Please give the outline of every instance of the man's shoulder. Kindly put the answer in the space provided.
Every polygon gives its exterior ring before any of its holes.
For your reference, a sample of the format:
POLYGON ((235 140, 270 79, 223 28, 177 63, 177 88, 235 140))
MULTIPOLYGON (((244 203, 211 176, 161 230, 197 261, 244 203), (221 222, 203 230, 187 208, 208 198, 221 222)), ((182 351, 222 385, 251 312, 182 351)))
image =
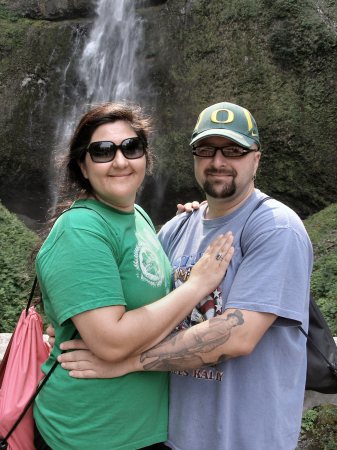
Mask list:
POLYGON ((257 206, 260 201, 261 203, 256 210, 254 216, 251 218, 263 223, 267 226, 270 226, 283 228, 293 228, 298 230, 305 231, 303 223, 301 219, 295 211, 290 207, 284 203, 272 197, 267 196, 259 191, 254 202, 257 206), (261 201, 264 199, 263 204, 261 201))
POLYGON ((203 212, 203 207, 190 213, 182 213, 177 215, 163 225, 163 226, 159 232, 158 236, 164 248, 170 246, 174 240, 184 232, 186 228, 191 226, 195 223, 200 222, 203 212))

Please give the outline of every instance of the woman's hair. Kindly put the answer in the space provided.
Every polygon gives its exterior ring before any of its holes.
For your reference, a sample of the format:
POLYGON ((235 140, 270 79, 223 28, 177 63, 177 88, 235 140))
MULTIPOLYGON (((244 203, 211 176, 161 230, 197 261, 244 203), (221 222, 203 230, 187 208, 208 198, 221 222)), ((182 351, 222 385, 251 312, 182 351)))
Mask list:
POLYGON ((47 236, 55 221, 64 210, 70 207, 73 200, 81 196, 85 197, 92 194, 92 188, 89 181, 85 179, 79 165, 79 161, 83 161, 86 155, 86 150, 88 145, 95 130, 101 125, 122 120, 127 122, 132 128, 145 145, 145 152, 147 173, 151 173, 154 156, 148 144, 148 138, 151 131, 152 120, 144 113, 141 107, 132 104, 114 103, 103 103, 93 107, 84 114, 80 120, 75 130, 71 139, 66 153, 58 159, 58 167, 60 171, 57 196, 59 200, 57 204, 50 212, 50 216, 45 225, 39 232, 40 240, 32 253, 32 258, 34 258, 39 250, 43 241, 47 236))
POLYGON ((59 194, 64 198, 69 197, 70 193, 86 194, 88 195, 92 193, 92 188, 89 181, 84 177, 80 168, 79 163, 85 159, 87 147, 95 130, 101 125, 118 121, 125 121, 130 125, 137 135, 144 142, 146 151, 145 152, 147 173, 151 172, 153 164, 153 155, 151 150, 148 145, 148 137, 151 130, 151 121, 149 117, 145 115, 141 107, 135 105, 119 103, 104 103, 93 107, 82 116, 76 128, 70 141, 67 153, 61 160, 61 167, 65 168, 65 176, 61 185, 59 194))

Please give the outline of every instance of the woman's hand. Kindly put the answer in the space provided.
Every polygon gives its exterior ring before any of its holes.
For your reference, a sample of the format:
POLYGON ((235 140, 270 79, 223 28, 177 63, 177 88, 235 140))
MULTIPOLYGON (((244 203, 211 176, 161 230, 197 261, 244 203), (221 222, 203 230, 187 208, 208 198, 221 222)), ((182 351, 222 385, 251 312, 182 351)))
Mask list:
POLYGON ((177 204, 177 210, 176 215, 178 215, 184 212, 193 212, 194 210, 198 210, 200 206, 206 203, 206 200, 204 200, 204 201, 200 203, 197 201, 188 202, 184 204, 177 204))
POLYGON ((75 340, 67 341, 61 344, 61 350, 72 350, 74 351, 69 351, 58 356, 58 360, 61 364, 62 368, 69 371, 69 375, 74 378, 115 378, 126 374, 133 371, 131 362, 132 358, 127 359, 124 361, 116 363, 111 363, 103 360, 92 353, 81 339, 77 339, 75 340))
POLYGON ((225 235, 221 235, 210 244, 203 255, 193 267, 187 282, 190 283, 197 283, 200 292, 204 292, 204 296, 208 295, 219 286, 225 274, 234 252, 234 249, 232 245, 233 241, 233 236, 231 232, 227 232, 225 235))

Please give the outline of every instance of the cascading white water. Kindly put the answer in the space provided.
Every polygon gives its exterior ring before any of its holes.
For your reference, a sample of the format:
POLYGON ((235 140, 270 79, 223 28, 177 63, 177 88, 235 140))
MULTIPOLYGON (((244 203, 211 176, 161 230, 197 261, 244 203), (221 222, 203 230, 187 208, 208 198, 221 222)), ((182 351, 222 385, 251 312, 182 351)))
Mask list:
POLYGON ((137 82, 136 77, 138 69, 137 58, 137 51, 142 33, 141 22, 135 13, 134 0, 100 0, 97 7, 97 18, 92 28, 79 63, 79 75, 85 84, 87 92, 87 99, 91 102, 122 100, 135 100, 137 96, 137 82))
POLYGON ((73 56, 65 68, 63 84, 66 90, 68 72, 72 72, 72 77, 74 70, 69 70, 70 64, 76 67, 75 75, 78 80, 77 89, 69 94, 61 93, 61 103, 58 123, 56 127, 56 142, 64 141, 63 146, 67 142, 76 122, 88 105, 105 101, 112 101, 123 100, 135 102, 139 101, 139 91, 137 87, 137 76, 141 70, 137 53, 142 37, 142 23, 140 18, 136 16, 134 0, 98 0, 96 8, 96 17, 88 36, 84 43, 82 53, 78 57, 79 47, 78 37, 82 37, 79 32, 74 42, 73 56))

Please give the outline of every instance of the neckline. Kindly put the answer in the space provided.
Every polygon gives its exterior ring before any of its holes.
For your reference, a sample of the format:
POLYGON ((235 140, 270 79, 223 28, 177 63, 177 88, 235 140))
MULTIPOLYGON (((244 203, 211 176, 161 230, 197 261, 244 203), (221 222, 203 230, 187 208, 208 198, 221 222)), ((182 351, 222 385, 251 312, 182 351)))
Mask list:
POLYGON ((73 205, 80 204, 88 204, 97 206, 102 209, 109 211, 113 211, 115 213, 123 215, 135 215, 135 208, 131 211, 123 211, 119 209, 102 202, 96 199, 77 199, 73 204, 73 205))

